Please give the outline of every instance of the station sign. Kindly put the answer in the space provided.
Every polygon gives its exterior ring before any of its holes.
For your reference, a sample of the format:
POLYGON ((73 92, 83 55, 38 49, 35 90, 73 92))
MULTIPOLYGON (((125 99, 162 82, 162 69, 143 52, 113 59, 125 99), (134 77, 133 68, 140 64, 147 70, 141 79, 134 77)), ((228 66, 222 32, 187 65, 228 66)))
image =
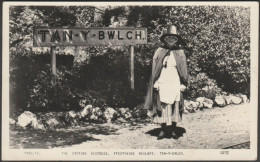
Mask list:
POLYGON ((98 46, 102 45, 106 46, 111 45, 128 45, 147 44, 147 28, 56 28, 34 27, 33 43, 34 47, 40 47, 63 46, 98 46))

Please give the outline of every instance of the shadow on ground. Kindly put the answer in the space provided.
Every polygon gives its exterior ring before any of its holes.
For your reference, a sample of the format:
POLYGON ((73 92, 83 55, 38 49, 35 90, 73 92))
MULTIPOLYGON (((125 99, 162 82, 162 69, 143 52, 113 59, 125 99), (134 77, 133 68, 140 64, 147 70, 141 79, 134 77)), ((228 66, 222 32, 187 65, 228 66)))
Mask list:
POLYGON ((13 149, 23 148, 34 149, 32 148, 41 149, 57 147, 64 147, 70 145, 79 144, 83 142, 90 141, 99 141, 99 139, 92 138, 92 134, 108 135, 113 134, 118 130, 107 126, 97 125, 90 125, 92 126, 82 127, 72 127, 68 129, 61 129, 44 131, 38 130, 29 129, 25 129, 18 127, 13 127, 15 126, 10 127, 10 148, 13 149))
MULTIPOLYGON (((175 132, 178 137, 178 138, 183 136, 184 132, 185 134, 186 132, 185 128, 180 127, 176 127, 175 132)), ((159 134, 161 130, 161 128, 156 128, 152 130, 151 130, 145 133, 150 135, 152 136, 156 136, 156 138, 159 134)), ((167 132, 166 133, 165 138, 172 138, 171 136, 171 132, 169 131, 167 132)), ((170 130, 169 126, 168 129, 169 130, 170 130)))

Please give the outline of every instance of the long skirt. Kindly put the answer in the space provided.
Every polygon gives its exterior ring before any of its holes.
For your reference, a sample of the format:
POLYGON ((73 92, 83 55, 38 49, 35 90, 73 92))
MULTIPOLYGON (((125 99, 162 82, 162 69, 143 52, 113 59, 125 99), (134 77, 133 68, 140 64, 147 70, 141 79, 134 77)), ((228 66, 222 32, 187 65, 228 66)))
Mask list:
POLYGON ((162 103, 162 108, 163 108, 160 116, 158 115, 155 116, 153 120, 154 123, 160 123, 158 124, 166 123, 166 125, 172 125, 172 122, 176 122, 177 123, 182 121, 182 118, 179 110, 179 106, 178 106, 175 108, 174 104, 168 104, 162 103))

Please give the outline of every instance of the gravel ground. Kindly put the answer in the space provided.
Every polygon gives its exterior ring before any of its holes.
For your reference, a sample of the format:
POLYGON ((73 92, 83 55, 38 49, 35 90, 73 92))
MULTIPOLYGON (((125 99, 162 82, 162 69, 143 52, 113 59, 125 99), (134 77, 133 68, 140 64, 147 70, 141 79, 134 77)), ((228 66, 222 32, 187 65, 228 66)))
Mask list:
POLYGON ((55 148, 90 149, 161 149, 211 149, 222 148, 251 140, 250 139, 249 127, 250 119, 250 106, 248 102, 247 104, 235 105, 231 105, 221 108, 208 109, 203 111, 198 111, 195 113, 184 114, 182 123, 177 125, 178 127, 178 133, 183 135, 178 140, 168 137, 158 141, 157 136, 160 130, 160 126, 156 124, 144 122, 134 122, 111 124, 90 124, 83 126, 65 128, 47 132, 32 130, 24 130, 11 127, 10 132, 10 148, 55 148))
POLYGON ((80 144, 69 146, 71 148, 90 148, 92 149, 97 148, 118 149, 116 148, 133 149, 141 148, 148 149, 169 149, 173 148, 180 149, 209 149, 224 148, 224 147, 240 143, 250 140, 250 132, 249 128, 250 118, 249 119, 250 109, 249 104, 244 104, 240 105, 231 105, 224 108, 216 108, 183 115, 183 123, 178 125, 178 131, 184 135, 177 140, 170 138, 166 138, 158 141, 157 136, 160 130, 158 124, 144 124, 140 123, 135 125, 128 124, 112 125, 106 125, 114 129, 119 129, 112 135, 100 135, 96 134, 91 137, 99 140, 97 141, 87 141, 80 144))

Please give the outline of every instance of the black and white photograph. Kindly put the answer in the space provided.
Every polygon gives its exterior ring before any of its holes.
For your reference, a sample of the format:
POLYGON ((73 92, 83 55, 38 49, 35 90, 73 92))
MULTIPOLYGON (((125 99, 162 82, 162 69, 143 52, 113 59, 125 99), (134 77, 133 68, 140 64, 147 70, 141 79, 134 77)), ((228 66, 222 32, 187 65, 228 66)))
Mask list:
POLYGON ((2 160, 74 160, 180 160, 257 160, 258 66, 259 2, 235 2, 99 2, 7 2, 3 3, 2 80, 2 160))

